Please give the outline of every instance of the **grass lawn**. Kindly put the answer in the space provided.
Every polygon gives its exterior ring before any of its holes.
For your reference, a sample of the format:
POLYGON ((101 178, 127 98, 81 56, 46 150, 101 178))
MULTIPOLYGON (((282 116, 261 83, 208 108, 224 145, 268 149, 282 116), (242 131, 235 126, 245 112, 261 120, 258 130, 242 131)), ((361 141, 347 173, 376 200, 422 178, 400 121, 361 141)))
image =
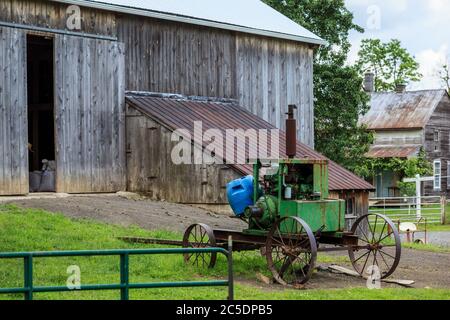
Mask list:
MULTIPOLYGON (((22 209, 12 206, 0 206, 0 252, 21 251, 83 250, 104 249, 149 248, 149 245, 128 244, 116 239, 120 236, 136 236, 180 239, 180 235, 167 232, 151 232, 136 228, 125 228, 84 220, 72 220, 58 214, 54 214, 39 210, 22 209)), ((393 289, 373 290, 363 289, 315 290, 301 291, 278 288, 265 290, 238 280, 235 288, 236 299, 389 299, 450 299, 450 290, 420 289, 393 289)), ((77 265, 81 268, 81 284, 119 283, 119 257, 81 257, 79 258, 47 258, 36 259, 34 266, 34 284, 38 286, 57 285, 65 285, 68 276, 66 272, 68 266, 77 265)), ((130 267, 130 282, 149 282, 209 279, 221 279, 226 277, 226 259, 220 255, 216 268, 212 270, 200 271, 184 264, 182 256, 136 256, 131 258, 130 267)), ((161 289, 131 290, 130 299, 226 299, 227 288, 181 288, 179 289, 161 289)), ((235 276, 239 280, 254 280, 257 272, 270 276, 263 258, 256 252, 235 254, 235 276)), ((23 286, 23 260, 0 260, 0 288, 23 286)), ((45 293, 35 294, 35 299, 119 299, 118 291, 96 292, 45 293)), ((0 295, 0 299, 21 299, 22 295, 0 295)), ((332 258, 320 255, 320 261, 325 262, 332 258)))

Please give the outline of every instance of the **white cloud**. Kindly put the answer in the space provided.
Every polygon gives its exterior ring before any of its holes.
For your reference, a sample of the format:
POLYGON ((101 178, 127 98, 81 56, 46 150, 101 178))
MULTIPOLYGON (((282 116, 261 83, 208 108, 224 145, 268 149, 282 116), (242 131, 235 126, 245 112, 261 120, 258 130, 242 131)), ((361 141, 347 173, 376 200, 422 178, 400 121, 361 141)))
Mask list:
POLYGON ((356 61, 362 38, 380 38, 384 43, 394 38, 400 40, 402 44, 416 59, 421 64, 420 71, 424 76, 421 82, 410 84, 409 89, 414 90, 438 88, 443 87, 438 75, 439 67, 446 59, 450 59, 450 0, 370 0, 346 0, 346 5, 355 15, 355 21, 365 28, 366 32, 362 34, 351 32, 350 39, 352 46, 347 62, 351 64, 356 61), (367 23, 369 16, 366 9, 372 5, 380 6, 381 12, 381 29, 369 29, 367 23))
POLYGON ((450 5, 449 0, 427 0, 426 2, 428 9, 435 13, 450 13, 450 5))
POLYGON ((438 50, 428 49, 422 51, 417 54, 416 59, 420 64, 420 71, 424 77, 420 82, 411 84, 409 89, 413 90, 426 89, 438 89, 443 87, 442 81, 439 77, 439 73, 443 65, 447 60, 449 53, 449 49, 447 45, 442 45, 438 50))
MULTIPOLYGON (((389 0, 346 0, 346 6, 351 8, 352 7, 368 7, 373 5, 377 5, 381 7, 382 8, 389 8, 389 10, 398 13, 406 11, 408 9, 409 1, 411 0, 393 0, 395 1, 389 0)), ((440 0, 443 1, 449 1, 447 0, 440 0)))

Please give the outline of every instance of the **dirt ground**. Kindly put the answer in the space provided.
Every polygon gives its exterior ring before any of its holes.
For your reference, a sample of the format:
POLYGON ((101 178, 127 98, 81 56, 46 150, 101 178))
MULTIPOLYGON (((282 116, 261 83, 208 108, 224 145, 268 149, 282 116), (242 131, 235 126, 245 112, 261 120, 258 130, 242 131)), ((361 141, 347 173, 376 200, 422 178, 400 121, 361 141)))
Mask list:
MULTIPOLYGON (((194 207, 163 202, 156 202, 127 195, 93 195, 91 196, 80 196, 64 197, 55 199, 46 197, 30 199, 22 199, 7 201, 28 208, 38 208, 53 212, 59 212, 73 218, 88 218, 119 225, 126 226, 136 225, 146 229, 164 229, 173 231, 182 232, 192 223, 203 222, 215 228, 241 230, 246 227, 244 223, 237 219, 233 219, 227 216, 219 215, 194 207)), ((415 288, 450 288, 450 254, 403 249, 400 265, 392 277, 396 279, 415 280, 415 288)), ((320 271, 315 274, 305 288, 312 289, 324 289, 358 287, 366 287, 365 280, 349 276, 334 274, 324 271, 320 271)), ((264 284, 260 282, 252 282, 253 285, 270 289, 275 289, 280 287, 264 284)), ((351 268, 347 263, 336 263, 351 268)), ((386 287, 392 287, 397 285, 382 284, 386 287)))

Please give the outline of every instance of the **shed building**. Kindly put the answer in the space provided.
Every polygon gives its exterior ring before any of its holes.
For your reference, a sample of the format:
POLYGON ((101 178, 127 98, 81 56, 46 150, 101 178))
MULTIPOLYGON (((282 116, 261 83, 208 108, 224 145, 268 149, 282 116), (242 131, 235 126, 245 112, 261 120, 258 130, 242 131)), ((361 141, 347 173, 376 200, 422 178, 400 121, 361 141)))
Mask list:
MULTIPOLYGON (((214 100, 205 98, 145 93, 128 93, 126 101, 127 109, 127 146, 128 190, 148 193, 155 199, 199 205, 219 211, 227 210, 226 185, 230 181, 252 173, 252 166, 248 164, 227 164, 226 160, 219 164, 204 164, 174 165, 170 154, 179 141, 173 137, 174 130, 185 129, 190 133, 189 137, 194 138, 194 122, 201 122, 203 133, 210 129, 220 130, 225 141, 226 130, 256 130, 245 143, 245 155, 248 160, 251 138, 257 135, 260 129, 269 131, 277 128, 266 121, 254 115, 233 100, 214 100)), ((329 161, 329 185, 331 198, 347 200, 347 213, 357 215, 367 213, 369 192, 374 188, 370 184, 333 162, 329 161)), ((301 159, 318 160, 329 160, 303 143, 297 142, 297 157, 301 159)), ((284 132, 279 133, 279 156, 286 159, 285 148, 286 142, 284 132)), ((201 143, 193 144, 193 148, 207 148, 210 142, 201 139, 201 143)), ((221 154, 225 156, 228 140, 220 145, 224 148, 221 154)))

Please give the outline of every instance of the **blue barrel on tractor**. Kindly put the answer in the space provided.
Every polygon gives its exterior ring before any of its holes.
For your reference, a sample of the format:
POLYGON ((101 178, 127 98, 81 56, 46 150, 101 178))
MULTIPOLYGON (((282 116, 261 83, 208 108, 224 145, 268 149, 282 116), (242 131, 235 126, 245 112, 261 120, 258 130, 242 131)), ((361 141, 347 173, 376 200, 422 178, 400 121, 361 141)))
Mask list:
POLYGON ((254 180, 253 176, 249 175, 240 179, 234 180, 227 184, 227 193, 228 201, 232 209, 236 216, 242 216, 246 208, 250 206, 254 205, 253 197, 254 185, 254 180))

